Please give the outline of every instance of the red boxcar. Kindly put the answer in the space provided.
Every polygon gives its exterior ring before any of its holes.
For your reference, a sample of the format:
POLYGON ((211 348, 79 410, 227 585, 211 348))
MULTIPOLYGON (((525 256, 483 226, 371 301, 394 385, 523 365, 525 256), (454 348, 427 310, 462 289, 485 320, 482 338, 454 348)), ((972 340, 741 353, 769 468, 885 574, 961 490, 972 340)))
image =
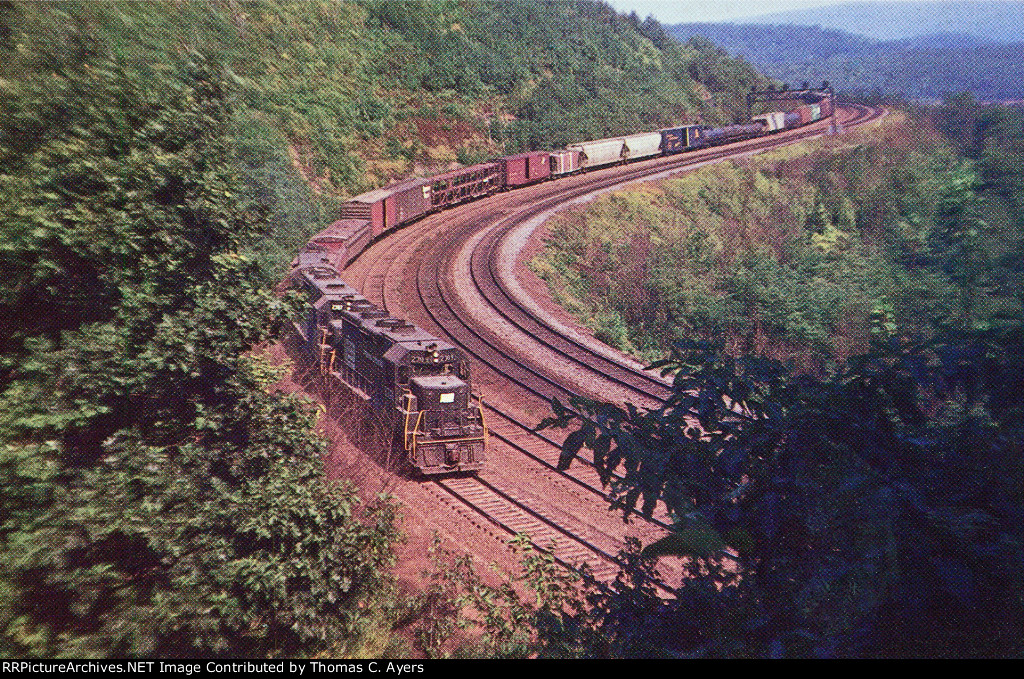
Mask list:
POLYGON ((326 229, 313 236, 308 242, 305 248, 305 252, 318 252, 320 256, 320 262, 334 267, 340 271, 357 255, 366 247, 372 238, 371 226, 368 220, 362 219, 342 219, 333 223, 326 229))
POLYGON ((292 268, 328 268, 339 272, 366 247, 372 238, 370 222, 362 219, 343 219, 335 222, 326 229, 313 236, 292 262, 292 268))
POLYGON ((551 177, 551 154, 545 151, 535 151, 499 158, 498 162, 501 170, 502 187, 509 188, 526 185, 551 177))
POLYGON ((477 197, 488 195, 500 188, 500 169, 498 163, 484 163, 460 169, 437 176, 430 180, 431 198, 432 208, 441 209, 477 197))
POLYGON ((804 125, 808 124, 813 121, 812 113, 810 107, 806 105, 801 105, 794 110, 800 117, 800 124, 804 125))
POLYGON ((372 228, 372 235, 375 236, 398 225, 406 223, 430 211, 433 207, 431 197, 431 179, 418 178, 410 180, 364 193, 354 197, 343 205, 339 215, 344 219, 364 219, 370 221, 372 228))
POLYGON ((831 97, 826 97, 820 102, 821 110, 821 117, 825 118, 833 115, 833 103, 831 97))

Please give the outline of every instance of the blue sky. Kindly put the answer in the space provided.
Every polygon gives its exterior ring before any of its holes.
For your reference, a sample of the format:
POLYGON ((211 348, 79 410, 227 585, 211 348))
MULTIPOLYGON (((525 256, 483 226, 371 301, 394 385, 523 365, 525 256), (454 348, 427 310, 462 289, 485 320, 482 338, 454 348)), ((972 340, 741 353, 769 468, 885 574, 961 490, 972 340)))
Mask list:
POLYGON ((652 15, 663 24, 694 22, 708 22, 735 21, 749 17, 782 11, 820 7, 843 3, 851 0, 605 0, 620 12, 635 11, 642 18, 652 15))

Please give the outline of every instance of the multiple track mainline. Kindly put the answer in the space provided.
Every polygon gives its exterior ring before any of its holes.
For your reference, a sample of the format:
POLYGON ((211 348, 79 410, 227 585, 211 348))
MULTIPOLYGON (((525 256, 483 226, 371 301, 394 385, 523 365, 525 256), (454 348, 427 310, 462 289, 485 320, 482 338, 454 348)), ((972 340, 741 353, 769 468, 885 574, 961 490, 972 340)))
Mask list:
MULTIPOLYGON (((665 379, 545 313, 515 280, 516 259, 528 232, 558 208, 632 181, 647 180, 823 134, 827 123, 723 147, 617 167, 495 195, 420 220, 371 245, 344 273, 345 279, 371 301, 462 348, 472 359, 475 390, 483 393, 491 436, 487 465, 476 477, 445 478, 424 482, 426 497, 485 522, 497 537, 527 533, 536 549, 549 550, 558 561, 572 568, 585 563, 598 581, 607 582, 618 572, 617 554, 630 536, 647 543, 666 534, 671 519, 661 506, 648 518, 607 511, 611 498, 590 461, 584 455, 564 473, 556 468, 562 442, 549 431, 533 431, 538 421, 547 414, 552 396, 565 402, 575 393, 655 408, 671 393, 665 379)), ((882 117, 883 110, 848 105, 836 113, 849 128, 882 117)), ((678 582, 681 571, 664 560, 659 566, 667 589, 678 582)))

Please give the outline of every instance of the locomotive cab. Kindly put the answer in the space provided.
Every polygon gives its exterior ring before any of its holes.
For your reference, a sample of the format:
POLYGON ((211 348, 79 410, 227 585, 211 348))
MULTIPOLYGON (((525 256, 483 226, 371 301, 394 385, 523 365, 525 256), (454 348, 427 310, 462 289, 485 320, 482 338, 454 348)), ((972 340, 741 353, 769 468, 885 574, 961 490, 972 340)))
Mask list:
POLYGON ((395 366, 395 383, 401 399, 397 409, 402 421, 403 445, 410 463, 422 473, 428 475, 482 469, 487 433, 481 400, 473 395, 468 380, 468 365, 458 348, 436 340, 429 342, 411 339, 395 345, 384 357, 395 366))

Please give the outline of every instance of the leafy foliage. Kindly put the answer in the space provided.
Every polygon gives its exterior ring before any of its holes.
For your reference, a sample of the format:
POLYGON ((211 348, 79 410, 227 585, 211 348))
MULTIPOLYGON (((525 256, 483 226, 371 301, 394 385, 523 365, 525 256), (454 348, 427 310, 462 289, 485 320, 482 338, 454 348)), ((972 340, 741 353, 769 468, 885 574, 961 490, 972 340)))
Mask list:
POLYGON ((557 657, 576 657, 582 652, 577 640, 583 628, 577 625, 583 613, 585 588, 578 573, 568 571, 558 565, 550 552, 537 550, 526 535, 520 535, 510 540, 510 546, 520 558, 522 567, 519 573, 512 575, 501 573, 492 565, 499 582, 493 585, 478 573, 471 557, 455 555, 441 547, 437 535, 431 550, 431 570, 425 574, 429 579, 429 586, 411 605, 420 620, 416 633, 419 646, 430 657, 483 657, 492 658, 557 657), (454 643, 456 630, 471 629, 477 633, 478 639, 472 642, 454 643))
POLYGON ((618 133, 650 130, 681 119, 716 122, 739 114, 739 100, 752 84, 762 85, 765 80, 750 67, 707 45, 699 49, 674 42, 657 22, 618 14, 604 3, 521 0, 514 2, 397 2, 386 0, 367 4, 372 18, 398 32, 406 43, 401 46, 411 54, 393 66, 403 87, 421 86, 432 91, 453 90, 465 96, 500 96, 515 120, 495 130, 510 150, 557 147, 571 142, 618 133), (704 88, 722 96, 708 105, 701 93, 704 88))
POLYGON ((33 12, 4 6, 3 25, 19 42, 3 45, 0 138, 0 266, 6 274, 0 285, 0 487, 0 637, 4 653, 21 656, 260 656, 312 652, 358 634, 366 619, 362 606, 383 592, 395 534, 390 504, 364 505, 350 487, 328 485, 321 465, 322 442, 311 434, 312 419, 299 402, 269 392, 278 377, 251 349, 277 332, 288 308, 271 295, 258 267, 239 251, 257 241, 277 204, 242 183, 232 132, 236 103, 224 69, 194 51, 155 65, 120 57, 91 31, 87 15, 55 26, 33 12))
MULTIPOLYGON (((673 344, 670 355, 653 365, 673 377, 672 396, 656 411, 576 399, 570 409, 554 401, 554 415, 541 426, 570 426, 560 464, 567 467, 581 448, 587 447, 618 508, 652 512, 661 502, 677 522, 675 533, 644 548, 632 571, 644 573, 644 559, 682 557, 690 575, 672 601, 659 601, 635 588, 611 597, 634 617, 610 607, 588 623, 621 645, 608 654, 732 657, 996 657, 1021 655, 1019 629, 1024 619, 1021 444, 1024 433, 1021 394, 1024 336, 1019 304, 1019 216, 1000 163, 973 165, 931 135, 912 136, 902 125, 881 130, 878 145, 859 138, 829 153, 791 154, 748 170, 750 192, 736 191, 738 170, 723 170, 690 193, 629 193, 617 203, 647 220, 650 242, 672 242, 675 235, 641 208, 668 195, 712 224, 717 216, 745 214, 747 233, 758 223, 759 203, 794 205, 804 195, 805 244, 841 253, 822 261, 823 273, 843 268, 858 239, 883 253, 877 272, 891 278, 891 291, 865 321, 867 349, 807 371, 694 333, 673 344), (839 227, 845 239, 821 238, 839 227)), ((1016 128, 1008 112, 965 107, 957 103, 935 112, 939 127, 971 154, 1012 152, 1016 128)), ((681 267, 706 266, 716 259, 691 246, 681 267)), ((564 250, 579 261, 595 247, 589 240, 575 239, 564 250)), ((762 265, 749 274, 755 286, 772 284, 773 269, 762 265)), ((748 242, 722 238, 710 252, 733 254, 748 242)), ((794 266, 801 252, 790 243, 774 262, 794 266)), ((796 290, 777 297, 780 306, 801 299, 796 290)))
MULTIPOLYGON (((693 630, 684 652, 710 655, 997 656, 1019 654, 1018 629, 1024 615, 1020 569, 1024 553, 1021 531, 1021 399, 1007 388, 1020 380, 1022 339, 1018 327, 1011 332, 963 335, 910 346, 891 344, 856 359, 825 379, 792 375, 782 365, 761 358, 726 359, 705 342, 681 345, 658 366, 676 374, 671 398, 658 411, 644 412, 580 400, 572 404, 585 416, 578 429, 604 475, 620 469, 624 478, 611 484, 620 506, 649 512, 662 501, 677 521, 678 536, 649 550, 689 555, 691 576, 672 603, 657 607, 656 619, 671 616, 675 630, 693 630), (694 612, 710 603, 727 617, 744 621, 728 629, 694 612)), ((567 412, 546 423, 565 425, 578 417, 567 412)))
POLYGON ((555 217, 545 252, 532 263, 566 305, 594 329, 598 338, 654 360, 680 339, 724 337, 729 354, 750 353, 789 360, 803 370, 821 370, 829 363, 866 350, 872 338, 929 332, 933 321, 993 325, 1019 313, 1018 296, 998 284, 1013 272, 1008 255, 1019 247, 1019 235, 1006 218, 992 212, 1000 206, 983 187, 978 171, 918 122, 893 120, 874 132, 764 157, 756 161, 704 169, 684 177, 617 192, 555 217), (987 293, 964 297, 967 290, 983 290, 987 293))

